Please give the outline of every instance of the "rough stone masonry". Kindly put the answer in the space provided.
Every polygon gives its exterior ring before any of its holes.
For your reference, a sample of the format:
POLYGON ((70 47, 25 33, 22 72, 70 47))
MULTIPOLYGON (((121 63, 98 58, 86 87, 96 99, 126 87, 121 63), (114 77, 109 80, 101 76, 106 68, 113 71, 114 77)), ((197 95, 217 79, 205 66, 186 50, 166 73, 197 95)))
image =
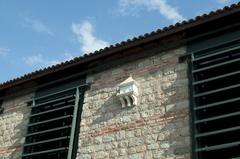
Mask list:
MULTIPOLYGON (((78 152, 77 159, 152 159, 189 159, 191 150, 190 142, 188 90, 187 67, 187 63, 178 63, 178 58, 186 52, 185 47, 179 48, 159 53, 153 56, 132 62, 94 74, 87 75, 87 81, 92 83, 90 88, 85 94, 80 131, 78 152), (139 105, 128 108, 122 108, 119 100, 116 96, 118 88, 118 84, 128 78, 130 73, 139 84, 140 88, 139 105)), ((5 109, 4 113, 0 115, 0 159, 20 159, 30 111, 30 107, 27 107, 26 101, 31 100, 32 93, 12 98, 3 102, 3 106, 5 109)))
POLYGON ((19 159, 21 158, 22 150, 22 146, 24 143, 24 136, 26 133, 27 126, 28 120, 30 113, 31 108, 27 106, 27 101, 31 100, 32 94, 26 94, 28 95, 24 95, 17 97, 11 98, 3 102, 4 112, 4 113, 0 115, 0 159, 19 159))
POLYGON ((78 152, 78 159, 134 159, 186 159, 190 158, 190 154, 191 148, 190 144, 189 115, 187 65, 186 63, 178 63, 178 58, 186 52, 185 47, 180 48, 163 52, 151 57, 139 60, 120 66, 116 68, 112 68, 100 73, 94 74, 88 76, 88 81, 92 83, 91 89, 86 92, 83 108, 81 125, 78 152), (131 74, 139 84, 140 88, 140 104, 131 108, 122 108, 119 100, 116 96, 118 84, 125 80, 131 74))

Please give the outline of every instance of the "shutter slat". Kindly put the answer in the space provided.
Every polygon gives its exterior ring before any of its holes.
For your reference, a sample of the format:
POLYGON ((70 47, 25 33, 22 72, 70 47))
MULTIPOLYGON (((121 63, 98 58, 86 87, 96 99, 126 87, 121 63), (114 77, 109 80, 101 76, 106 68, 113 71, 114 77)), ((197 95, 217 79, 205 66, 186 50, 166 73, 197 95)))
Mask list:
POLYGON ((27 137, 37 135, 51 132, 56 131, 63 130, 64 129, 71 128, 71 126, 64 126, 62 127, 58 127, 53 129, 43 130, 45 131, 40 131, 33 133, 29 133, 24 137, 27 137))
POLYGON ((233 127, 225 129, 214 131, 209 132, 205 133, 198 134, 197 133, 196 138, 203 137, 207 136, 214 135, 222 133, 226 133, 232 131, 240 130, 240 126, 236 126, 238 127, 233 127))
MULTIPOLYGON (((35 98, 33 99, 37 101, 38 100, 39 100, 53 96, 55 96, 59 94, 63 94, 61 93, 65 94, 63 93, 73 90, 77 89, 76 88, 76 85, 75 87, 71 87, 63 90, 54 92, 55 93, 50 93, 46 95, 35 98)), ((79 88, 83 88, 88 87, 88 84, 84 84, 82 85, 78 85, 77 87, 79 88)))
POLYGON ((209 122, 214 120, 223 119, 228 117, 232 117, 235 116, 240 115, 240 112, 233 112, 235 113, 231 113, 223 115, 213 117, 200 120, 196 120, 195 123, 197 124, 205 122, 209 122))
POLYGON ((36 117, 34 116, 44 115, 52 112, 56 112, 57 111, 66 109, 74 107, 73 105, 66 105, 68 106, 64 106, 62 107, 49 110, 38 113, 36 113, 29 116, 32 117, 36 117))
POLYGON ((237 85, 233 85, 226 87, 217 89, 210 91, 209 91, 202 93, 198 93, 194 95, 195 98, 208 95, 215 93, 221 92, 224 91, 231 89, 240 87, 240 84, 235 84, 237 85))
POLYGON ((228 65, 226 64, 231 64, 237 62, 239 62, 240 60, 240 58, 236 58, 238 59, 235 59, 224 62, 209 66, 203 68, 197 69, 191 72, 193 73, 197 73, 203 71, 204 71, 215 68, 221 66, 228 65))
POLYGON ((24 147, 36 145, 41 144, 43 144, 55 141, 68 139, 69 137, 70 136, 66 136, 62 137, 51 139, 41 141, 37 142, 24 144, 24 147))
POLYGON ((37 155, 50 153, 62 151, 67 150, 69 149, 66 147, 62 147, 64 148, 59 148, 50 150, 42 151, 38 152, 28 153, 21 155, 24 157, 33 156, 37 155))
POLYGON ((193 82, 193 85, 204 84, 202 83, 212 82, 212 81, 224 78, 231 76, 240 74, 240 71, 236 71, 234 72, 228 73, 223 75, 217 76, 203 80, 198 80, 200 81, 193 82))
POLYGON ((224 144, 213 146, 212 146, 201 148, 196 149, 196 152, 207 151, 211 151, 219 149, 225 149, 230 147, 239 146, 240 145, 240 141, 236 142, 224 144))
POLYGON ((48 102, 43 102, 43 103, 32 106, 32 108, 34 108, 47 105, 47 104, 51 104, 52 103, 57 102, 68 99, 74 97, 74 95, 70 95, 66 96, 52 100, 46 101, 48 102))
POLYGON ((205 105, 198 106, 193 109, 196 110, 197 110, 209 108, 221 105, 233 102, 240 101, 240 97, 236 97, 238 98, 235 98, 227 100, 222 101, 209 104, 205 105))
POLYGON ((191 61, 194 62, 205 59, 211 57, 215 57, 213 56, 224 54, 229 52, 232 51, 239 49, 240 49, 240 46, 236 46, 238 47, 235 47, 227 49, 220 51, 210 54, 206 55, 202 57, 196 58, 194 58, 194 60, 191 61))
POLYGON ((43 124, 44 124, 55 121, 68 118, 72 117, 72 115, 68 115, 60 117, 47 120, 45 120, 43 121, 30 124, 28 124, 29 127, 38 125, 43 124))

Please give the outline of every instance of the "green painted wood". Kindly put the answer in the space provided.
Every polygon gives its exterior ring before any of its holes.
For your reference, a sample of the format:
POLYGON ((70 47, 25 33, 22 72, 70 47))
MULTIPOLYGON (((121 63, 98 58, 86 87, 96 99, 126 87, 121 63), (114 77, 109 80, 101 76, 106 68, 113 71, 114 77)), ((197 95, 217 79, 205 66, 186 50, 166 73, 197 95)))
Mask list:
POLYGON ((36 101, 40 100, 44 98, 46 99, 52 97, 50 96, 54 96, 54 97, 58 95, 66 92, 71 91, 75 92, 75 89, 78 87, 85 87, 87 86, 85 78, 81 79, 77 79, 63 82, 63 83, 56 84, 52 86, 48 86, 40 89, 37 91, 36 92, 35 99, 36 101))
POLYGON ((196 152, 205 151, 211 151, 221 149, 225 149, 231 147, 239 146, 240 145, 240 141, 236 141, 238 142, 235 142, 224 144, 212 146, 201 148, 196 149, 196 152))
POLYGON ((216 46, 223 45, 226 43, 228 44, 229 43, 239 40, 239 37, 237 36, 240 24, 240 23, 236 23, 236 24, 231 25, 220 28, 217 28, 209 32, 205 32, 193 37, 190 37, 187 39, 188 45, 187 49, 189 50, 189 53, 193 53, 190 51, 194 51, 201 50, 205 51, 206 46, 211 49, 212 48, 216 48, 216 46), (222 34, 218 36, 220 36, 220 38, 217 36, 212 34, 220 33, 218 32, 222 32, 222 34), (205 41, 209 39, 210 43, 205 41), (231 29, 232 33, 227 30, 231 29), (218 39, 223 39, 221 38, 225 38, 224 40, 220 40, 218 39), (210 45, 203 45, 207 43, 210 45), (199 45, 200 43, 200 47, 199 45))
POLYGON ((28 124, 28 127, 34 126, 42 124, 46 124, 50 122, 56 121, 69 118, 73 116, 71 115, 65 115, 67 116, 63 116, 51 119, 47 120, 46 120, 39 122, 28 124))
POLYGON ((195 123, 198 124, 206 122, 210 122, 216 120, 222 119, 235 116, 240 115, 240 112, 233 112, 235 113, 231 113, 217 116, 213 117, 200 120, 196 120, 195 123))
POLYGON ((47 105, 52 103, 57 102, 68 99, 72 98, 76 95, 67 95, 69 96, 65 96, 60 98, 49 100, 47 100, 47 101, 40 104, 37 104, 34 106, 31 107, 34 108, 47 105))
POLYGON ((71 138, 69 136, 65 136, 63 137, 55 138, 41 141, 32 143, 26 143, 25 142, 24 147, 36 145, 41 144, 43 144, 56 141, 61 140, 65 140, 71 138))
POLYGON ((3 102, 4 101, 0 100, 0 114, 2 114, 4 110, 4 108, 2 106, 3 102))
POLYGON ((189 57, 189 63, 190 98, 192 121, 192 145, 193 159, 217 158, 221 158, 220 154, 226 149, 228 151, 223 155, 230 156, 225 158, 238 158, 240 154, 235 148, 240 146, 239 140, 240 122, 240 110, 239 106, 240 100, 240 95, 238 95, 240 91, 240 84, 238 80, 240 75, 240 69, 239 71, 240 63, 239 53, 240 47, 240 28, 235 28, 235 30, 228 30, 228 32, 221 32, 216 36, 198 39, 188 44, 187 50, 189 57), (225 83, 231 81, 228 85, 225 83), (213 145, 207 147, 206 145, 213 145))
MULTIPOLYGON (((214 57, 214 56, 228 53, 228 52, 240 49, 240 46, 236 46, 238 47, 234 47, 230 48, 215 52, 215 53, 208 54, 208 55, 197 58, 196 57, 193 61, 192 59, 192 62, 196 62, 201 60, 206 59, 210 57, 214 57)), ((196 52, 193 53, 196 54, 196 52)))
POLYGON ((240 130, 240 126, 236 126, 236 127, 227 128, 219 130, 207 132, 205 133, 201 133, 196 135, 196 138, 210 136, 219 134, 226 133, 232 131, 240 130))
POLYGON ((211 82, 215 80, 217 80, 228 77, 235 75, 236 75, 240 74, 240 71, 234 71, 236 72, 232 72, 225 74, 217 76, 203 80, 200 80, 193 82, 193 85, 203 84, 204 83, 211 82))
POLYGON ((30 153, 28 154, 24 154, 21 156, 25 157, 38 155, 43 154, 49 153, 62 151, 67 150, 69 149, 66 147, 62 147, 64 148, 60 148, 49 150, 43 151, 30 153))
POLYGON ((71 126, 63 126, 61 127, 55 128, 42 131, 35 132, 33 133, 29 133, 24 137, 27 137, 37 135, 43 134, 55 131, 57 131, 65 129, 71 128, 71 126))
POLYGON ((195 107, 194 106, 194 110, 198 110, 203 109, 214 107, 225 104, 235 102, 240 101, 240 97, 236 97, 238 98, 235 98, 227 100, 222 101, 209 104, 199 106, 195 107))
POLYGON ((39 113, 35 113, 29 116, 31 117, 35 117, 41 115, 48 114, 49 113, 58 111, 71 108, 75 106, 73 105, 68 105, 66 106, 57 108, 45 111, 39 113))
POLYGON ((223 66, 229 64, 235 63, 236 62, 240 62, 240 58, 236 58, 238 59, 235 59, 221 63, 213 65, 199 69, 197 69, 193 71, 192 72, 192 73, 196 73, 204 71, 211 69, 215 69, 217 67, 223 66))
POLYGON ((194 96, 195 98, 208 95, 221 92, 231 89, 237 88, 240 87, 240 84, 235 84, 237 85, 233 85, 226 87, 217 89, 210 91, 209 91, 202 93, 196 93, 194 96))
POLYGON ((189 42, 187 48, 187 52, 190 54, 202 52, 207 52, 211 53, 211 50, 213 50, 213 52, 217 52, 215 51, 219 49, 218 48, 222 49, 222 46, 229 45, 230 43, 230 47, 235 46, 239 46, 235 44, 238 43, 239 43, 240 37, 239 38, 240 33, 240 29, 238 28, 236 29, 231 30, 231 32, 222 32, 224 33, 217 35, 219 36, 215 36, 204 38, 202 38, 198 40, 192 41, 194 42, 189 42))
POLYGON ((72 123, 71 133, 70 137, 69 148, 67 159, 72 159, 73 147, 75 134, 76 130, 75 129, 76 127, 77 115, 79 107, 80 94, 79 89, 78 87, 76 90, 76 91, 74 111, 72 123))
POLYGON ((37 91, 33 100, 32 110, 30 115, 30 119, 28 125, 28 131, 26 136, 26 140, 24 146, 24 152, 22 158, 25 159, 34 159, 34 156, 45 158, 44 156, 52 155, 57 157, 61 156, 61 158, 67 158, 67 156, 74 156, 76 152, 72 150, 76 149, 74 145, 75 141, 79 141, 76 137, 76 124, 80 125, 79 121, 76 120, 79 109, 79 107, 82 107, 83 102, 83 96, 80 100, 79 95, 84 93, 87 84, 85 84, 85 79, 76 79, 74 80, 70 80, 60 84, 55 84, 51 86, 46 87, 42 87, 37 91), (48 151, 44 150, 48 147, 49 149, 48 151), (67 152, 60 153, 64 150, 67 152), (59 146, 64 147, 59 149, 59 146), (81 102, 78 101, 81 100, 81 102))

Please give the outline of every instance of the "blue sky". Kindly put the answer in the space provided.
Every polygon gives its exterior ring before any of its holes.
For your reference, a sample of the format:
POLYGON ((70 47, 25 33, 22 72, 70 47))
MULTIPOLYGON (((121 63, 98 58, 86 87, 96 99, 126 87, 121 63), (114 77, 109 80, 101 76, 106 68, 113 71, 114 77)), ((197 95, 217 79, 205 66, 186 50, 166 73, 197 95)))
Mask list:
POLYGON ((41 0, 37 1, 29 0, 0 0, 0 83, 47 66, 52 65, 95 50, 102 48, 111 44, 161 28, 182 20, 192 18, 196 16, 222 7, 239 1, 235 0, 70 0, 41 0))

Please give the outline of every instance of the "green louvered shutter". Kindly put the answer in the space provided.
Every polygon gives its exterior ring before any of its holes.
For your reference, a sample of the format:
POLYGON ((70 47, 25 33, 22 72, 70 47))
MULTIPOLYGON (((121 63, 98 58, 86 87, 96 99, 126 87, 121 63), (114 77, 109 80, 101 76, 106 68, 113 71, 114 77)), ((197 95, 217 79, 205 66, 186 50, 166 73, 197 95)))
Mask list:
POLYGON ((194 158, 199 159, 233 159, 240 158, 240 40, 232 40, 232 42, 224 43, 201 50, 191 52, 190 72, 191 82, 193 114, 193 138, 194 144, 193 148, 194 158))
POLYGON ((2 114, 4 110, 4 108, 2 106, 3 102, 4 101, 0 100, 0 114, 2 114))
POLYGON ((49 91, 44 90, 39 92, 33 100, 33 103, 30 117, 28 127, 22 158, 25 159, 72 159, 73 151, 76 147, 76 141, 78 141, 78 138, 73 138, 78 135, 76 134, 78 130, 80 123, 80 118, 84 95, 85 90, 87 85, 81 85, 68 88, 65 87, 60 89, 59 88, 53 89, 49 91))

